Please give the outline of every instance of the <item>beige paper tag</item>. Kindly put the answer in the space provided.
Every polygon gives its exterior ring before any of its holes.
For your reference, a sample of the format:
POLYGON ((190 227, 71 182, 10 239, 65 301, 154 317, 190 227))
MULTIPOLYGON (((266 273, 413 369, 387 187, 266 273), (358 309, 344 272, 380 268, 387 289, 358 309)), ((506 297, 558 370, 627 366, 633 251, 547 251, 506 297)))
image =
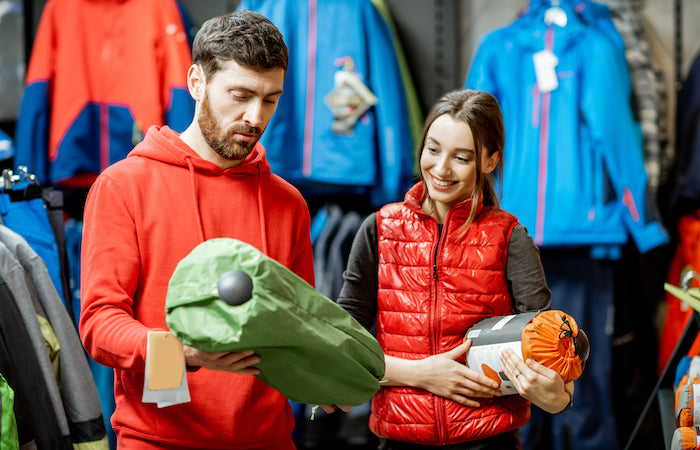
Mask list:
POLYGON ((149 381, 148 386, 150 390, 172 389, 180 386, 182 382, 184 367, 184 353, 182 344, 170 332, 164 331, 149 332, 148 349, 147 348, 149 365, 147 369, 149 372, 149 381))

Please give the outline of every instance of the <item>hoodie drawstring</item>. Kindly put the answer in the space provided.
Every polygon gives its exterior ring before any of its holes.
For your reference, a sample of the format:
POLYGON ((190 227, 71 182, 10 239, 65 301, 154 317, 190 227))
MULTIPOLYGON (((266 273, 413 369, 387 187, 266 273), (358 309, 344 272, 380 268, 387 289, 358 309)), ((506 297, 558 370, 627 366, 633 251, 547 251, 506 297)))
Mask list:
POLYGON ((257 165, 257 170, 258 178, 257 176, 258 188, 258 205, 260 225, 261 235, 263 250, 263 255, 269 256, 268 252, 267 243, 267 235, 265 225, 265 220, 263 204, 262 193, 262 177, 260 167, 260 165, 257 165))
POLYGON ((186 156, 185 158, 189 169, 191 184, 191 190, 193 197, 193 202, 195 210, 195 216, 197 221, 200 243, 205 241, 202 221, 200 211, 197 193, 196 179, 194 167, 190 157, 186 156))

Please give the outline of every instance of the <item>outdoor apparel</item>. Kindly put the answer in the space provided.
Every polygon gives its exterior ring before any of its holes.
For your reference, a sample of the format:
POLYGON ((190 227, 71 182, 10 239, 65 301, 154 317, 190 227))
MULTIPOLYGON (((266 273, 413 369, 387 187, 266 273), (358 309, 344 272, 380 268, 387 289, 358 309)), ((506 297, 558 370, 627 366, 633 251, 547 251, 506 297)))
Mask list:
POLYGON ((65 298, 60 259, 60 253, 56 236, 52 228, 46 202, 41 195, 41 189, 32 182, 22 181, 14 186, 0 191, 0 223, 21 235, 41 258, 45 264, 54 285, 64 306, 69 307, 70 299, 65 298), (36 194, 28 195, 22 201, 16 201, 16 194, 33 189, 40 191, 36 194))
POLYGON ((10 450, 19 449, 19 444, 17 422, 14 411, 15 395, 14 391, 0 372, 0 448, 10 450))
MULTIPOLYGON (((70 431, 73 444, 88 446, 93 449, 108 448, 108 445, 98 393, 87 362, 86 356, 73 322, 50 277, 45 263, 21 235, 4 226, 0 226, 0 241, 22 267, 29 290, 29 297, 14 293, 18 302, 25 302, 33 306, 40 323, 42 322, 54 332, 60 351, 58 357, 60 362, 56 376, 58 390, 61 396, 61 408, 65 415, 70 431)), ((45 346, 49 344, 48 339, 45 346)))
MULTIPOLYGON (((513 305, 505 276, 508 242, 518 218, 505 211, 479 204, 476 218, 463 236, 463 226, 471 210, 472 200, 468 199, 452 207, 447 213, 441 237, 437 221, 421 209, 424 185, 420 182, 408 192, 404 203, 384 206, 377 214, 378 252, 379 257, 377 337, 386 355, 409 359, 419 359, 448 351, 460 344, 468 328, 484 318, 513 313, 513 305)), ((530 415, 529 402, 520 396, 498 397, 480 400, 480 408, 467 407, 421 389, 409 387, 382 387, 373 399, 370 427, 379 437, 421 444, 446 445, 484 438, 515 429, 526 423, 530 415)))
POLYGON ((15 136, 16 146, 15 167, 24 166, 38 177, 40 183, 86 188, 103 169, 124 157, 143 136, 150 126, 166 124, 178 131, 183 131, 190 122, 194 111, 194 102, 186 88, 186 73, 192 62, 188 37, 179 5, 173 0, 51 0, 44 5, 37 33, 34 40, 26 77, 26 87, 21 103, 15 136))
POLYGON ((641 253, 668 242, 668 235, 659 223, 655 203, 648 195, 640 126, 633 118, 630 106, 630 81, 625 62, 606 34, 595 27, 585 25, 572 10, 573 6, 563 1, 560 6, 569 18, 565 27, 545 23, 542 8, 539 14, 525 15, 509 25, 489 32, 482 38, 469 70, 465 87, 489 92, 497 98, 503 113, 506 136, 501 206, 517 216, 533 235, 536 244, 542 248, 568 246, 604 248, 616 248, 628 242, 630 234, 641 253), (556 87, 539 84, 535 64, 543 57, 549 62, 542 70, 556 81, 556 87))
POLYGON ((358 406, 369 401, 379 388, 379 381, 384 375, 384 355, 376 339, 343 309, 279 263, 264 255, 254 247, 234 239, 219 238, 206 241, 198 246, 178 264, 170 281, 166 301, 166 321, 176 338, 184 344, 209 352, 243 351, 253 349, 261 357, 259 378, 296 403, 358 406), (240 271, 252 281, 252 291, 242 292, 244 280, 237 280, 228 287, 233 295, 244 295, 243 303, 229 304, 222 285, 230 271, 240 271))
POLYGON ((408 108, 404 81, 391 30, 371 0, 311 0, 289 1, 267 0, 242 0, 238 6, 238 10, 253 10, 266 16, 279 28, 290 51, 289 66, 284 84, 284 94, 280 99, 277 110, 261 140, 268 152, 268 158, 274 171, 308 195, 350 194, 371 196, 372 204, 378 207, 389 202, 399 201, 411 185, 415 146, 412 139, 408 108), (354 112, 365 106, 370 108, 358 117, 354 112), (374 97, 377 102, 370 106, 367 97, 374 97))
POLYGON ((80 332, 86 349, 96 362, 115 369, 115 410, 112 421, 121 449, 140 448, 140 441, 190 448, 241 448, 252 447, 289 448, 294 421, 288 399, 255 377, 201 368, 186 374, 192 402, 163 408, 141 402, 143 392, 147 337, 149 331, 168 329, 165 319, 165 303, 168 283, 178 263, 199 244, 211 238, 229 237, 249 243, 294 272, 310 284, 314 281, 311 243, 309 236, 310 217, 308 207, 296 188, 270 172, 263 145, 258 144, 239 166, 224 170, 215 164, 202 159, 169 127, 152 127, 143 141, 123 160, 111 166, 97 179, 88 196, 83 223, 80 332))

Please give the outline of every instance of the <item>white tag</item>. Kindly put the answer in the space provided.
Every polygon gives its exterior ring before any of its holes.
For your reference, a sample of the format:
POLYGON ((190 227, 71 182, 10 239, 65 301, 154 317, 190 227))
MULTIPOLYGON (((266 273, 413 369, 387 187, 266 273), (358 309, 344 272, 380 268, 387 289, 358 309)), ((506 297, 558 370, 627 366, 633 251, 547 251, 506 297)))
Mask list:
POLYGON ((558 59, 551 50, 543 50, 533 55, 533 60, 535 67, 538 89, 543 93, 549 92, 555 90, 558 86, 558 80, 555 68, 558 63, 558 59))
POLYGON ((515 315, 510 315, 504 317, 495 324, 492 328, 492 330, 499 330, 503 328, 507 323, 515 317, 515 315))
POLYGON ((546 10, 544 18, 544 22, 548 25, 554 24, 561 27, 565 27, 567 23, 567 16, 564 10, 560 8, 555 6, 550 8, 546 10))

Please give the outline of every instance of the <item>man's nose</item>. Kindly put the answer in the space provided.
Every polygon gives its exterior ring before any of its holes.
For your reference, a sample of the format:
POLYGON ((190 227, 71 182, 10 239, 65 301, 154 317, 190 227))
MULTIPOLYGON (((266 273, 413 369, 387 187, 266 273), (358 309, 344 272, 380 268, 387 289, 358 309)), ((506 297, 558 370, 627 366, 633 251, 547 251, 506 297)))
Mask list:
POLYGON ((260 101, 251 101, 246 107, 244 115, 244 120, 249 126, 254 127, 259 127, 262 122, 262 106, 260 101))

